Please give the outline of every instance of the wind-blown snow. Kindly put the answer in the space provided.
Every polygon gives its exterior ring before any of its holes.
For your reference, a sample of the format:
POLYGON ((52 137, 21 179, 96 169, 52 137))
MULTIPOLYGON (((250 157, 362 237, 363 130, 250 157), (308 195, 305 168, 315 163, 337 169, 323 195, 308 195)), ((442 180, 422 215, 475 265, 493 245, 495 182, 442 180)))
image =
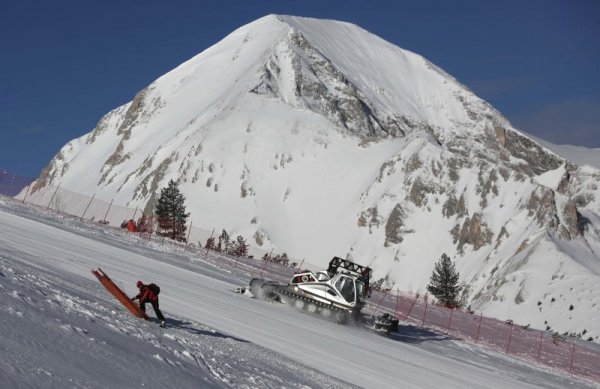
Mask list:
POLYGON ((589 387, 567 376, 421 329, 404 325, 398 338, 382 337, 355 326, 341 326, 282 306, 232 293, 233 289, 248 282, 249 276, 233 269, 218 269, 203 260, 160 246, 155 248, 134 237, 80 223, 74 219, 58 219, 0 198, 0 309, 2 316, 0 330, 0 383, 10 388, 31 387, 190 387, 304 387, 429 388, 446 387, 539 388, 589 387), (161 306, 171 326, 163 330, 152 322, 144 322, 129 315, 104 289, 89 272, 100 266, 127 292, 132 293, 136 280, 154 281, 161 285, 161 306))

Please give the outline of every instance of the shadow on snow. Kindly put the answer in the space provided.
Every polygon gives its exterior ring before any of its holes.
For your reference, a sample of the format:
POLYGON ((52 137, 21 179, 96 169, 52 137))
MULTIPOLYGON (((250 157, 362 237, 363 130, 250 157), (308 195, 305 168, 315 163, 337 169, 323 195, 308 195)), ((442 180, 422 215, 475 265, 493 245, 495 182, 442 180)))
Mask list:
POLYGON ((247 340, 242 339, 229 335, 224 334, 213 330, 204 330, 193 327, 191 322, 187 321, 178 320, 178 319, 169 318, 167 321, 168 326, 176 328, 192 333, 199 335, 208 336, 219 338, 230 339, 240 342, 249 343, 247 340))

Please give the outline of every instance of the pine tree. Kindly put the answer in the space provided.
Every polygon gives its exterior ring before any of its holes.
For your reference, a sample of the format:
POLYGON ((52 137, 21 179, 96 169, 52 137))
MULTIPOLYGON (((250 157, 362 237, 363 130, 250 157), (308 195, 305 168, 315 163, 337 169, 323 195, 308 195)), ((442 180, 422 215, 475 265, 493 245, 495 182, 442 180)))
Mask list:
POLYGON ((158 234, 179 241, 185 241, 186 221, 189 215, 186 211, 184 202, 185 198, 179 189, 177 184, 171 179, 166 187, 161 189, 161 193, 156 206, 155 211, 159 228, 158 234))
POLYGON ((232 254, 239 257, 243 257, 247 256, 248 252, 248 247, 250 246, 246 244, 246 240, 240 235, 237 236, 235 244, 232 244, 233 248, 232 249, 232 254))
POLYGON ((443 304, 449 307, 459 307, 458 296, 462 288, 462 286, 458 284, 459 278, 459 273, 456 272, 455 265, 445 253, 444 253, 436 264, 431 276, 429 285, 427 286, 427 290, 443 304))
POLYGON ((225 253, 229 253, 230 239, 229 234, 223 229, 221 234, 219 237, 218 247, 218 251, 221 251, 225 253))
POLYGON ((289 258, 287 254, 287 253, 284 252, 281 256, 281 261, 282 265, 286 266, 287 267, 289 263, 289 258))
POLYGON ((206 242, 205 247, 208 251, 208 249, 214 250, 215 248, 215 243, 214 245, 215 239, 215 238, 211 236, 211 237, 208 238, 206 242))

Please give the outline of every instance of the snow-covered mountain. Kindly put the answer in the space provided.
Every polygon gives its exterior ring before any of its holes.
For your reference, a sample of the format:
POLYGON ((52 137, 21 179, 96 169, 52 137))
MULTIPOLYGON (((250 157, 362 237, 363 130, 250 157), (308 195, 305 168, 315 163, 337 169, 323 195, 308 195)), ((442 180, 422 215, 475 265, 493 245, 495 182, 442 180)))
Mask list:
POLYGON ((374 268, 376 278, 383 277, 403 290, 424 292, 435 261, 445 252, 455 260, 466 287, 465 302, 488 314, 543 328, 600 336, 600 296, 594 287, 600 280, 600 169, 567 160, 511 126, 502 115, 445 72, 418 55, 395 46, 354 25, 336 21, 269 15, 234 31, 223 40, 163 76, 138 93, 132 101, 106 114, 93 131, 66 144, 41 173, 36 190, 55 183, 73 191, 151 210, 156 192, 172 178, 179 181, 195 226, 224 228, 252 239, 252 244, 324 265, 333 255, 346 256, 374 268))

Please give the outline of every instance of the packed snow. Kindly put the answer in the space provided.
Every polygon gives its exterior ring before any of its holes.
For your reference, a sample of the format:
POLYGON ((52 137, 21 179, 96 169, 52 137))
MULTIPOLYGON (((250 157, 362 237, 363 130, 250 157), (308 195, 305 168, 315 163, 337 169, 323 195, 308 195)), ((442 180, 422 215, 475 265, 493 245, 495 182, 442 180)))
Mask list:
POLYGON ((595 385, 559 372, 404 323, 398 336, 385 337, 353 325, 342 326, 279 304, 254 299, 246 295, 233 293, 234 289, 247 284, 251 275, 237 268, 215 266, 215 262, 201 254, 191 254, 177 246, 161 245, 112 229, 26 207, 12 200, 0 198, 0 309, 2 316, 0 330, 0 381, 4 387, 148 387, 333 388, 363 387, 368 388, 454 388, 475 387, 498 388, 587 388, 595 385), (153 321, 145 322, 130 315, 94 278, 90 269, 101 268, 130 295, 134 293, 137 279, 161 285, 160 305, 170 325, 164 330, 153 321))

